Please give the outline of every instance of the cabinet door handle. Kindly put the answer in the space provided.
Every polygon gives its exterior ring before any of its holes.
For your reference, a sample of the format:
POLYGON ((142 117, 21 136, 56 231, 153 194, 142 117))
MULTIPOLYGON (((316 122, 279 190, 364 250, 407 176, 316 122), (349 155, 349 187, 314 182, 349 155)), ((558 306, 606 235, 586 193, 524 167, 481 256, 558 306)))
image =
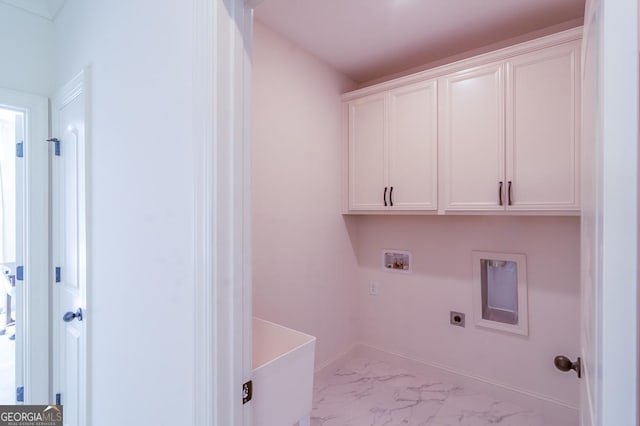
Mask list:
POLYGON ((384 204, 385 208, 387 206, 386 195, 387 191, 387 187, 384 188, 383 199, 384 204))
POLYGON ((503 204, 502 190, 503 188, 503 181, 500 181, 499 184, 499 205, 502 206, 503 204))
POLYGON ((390 203, 391 208, 393 205, 392 195, 393 191, 393 186, 391 186, 390 189, 389 197, 390 203))
POLYGON ((512 205, 512 181, 508 181, 508 205, 512 205))

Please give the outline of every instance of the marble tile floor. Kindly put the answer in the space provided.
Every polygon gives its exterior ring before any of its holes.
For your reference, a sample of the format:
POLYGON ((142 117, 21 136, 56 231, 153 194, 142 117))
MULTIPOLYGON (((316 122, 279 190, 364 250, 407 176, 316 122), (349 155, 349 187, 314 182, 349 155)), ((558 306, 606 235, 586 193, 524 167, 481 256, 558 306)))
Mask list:
POLYGON ((433 380, 428 377, 397 368, 386 362, 364 358, 354 358, 347 360, 330 374, 323 374, 317 378, 314 387, 313 405, 311 426, 397 426, 401 425, 418 426, 486 426, 492 425, 515 426, 548 426, 542 424, 540 416, 507 402, 496 400, 490 396, 468 392, 464 388, 433 380))

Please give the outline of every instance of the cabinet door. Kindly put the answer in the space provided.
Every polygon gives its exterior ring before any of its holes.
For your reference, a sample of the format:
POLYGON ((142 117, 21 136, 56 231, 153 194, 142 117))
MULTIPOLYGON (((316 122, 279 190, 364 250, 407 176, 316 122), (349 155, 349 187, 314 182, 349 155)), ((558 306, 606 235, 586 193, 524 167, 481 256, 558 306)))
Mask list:
POLYGON ((393 209, 412 210, 437 210, 437 82, 432 80, 392 90, 389 94, 389 110, 390 135, 388 145, 389 187, 394 189, 389 199, 393 202, 393 209))
POLYGON ((579 43, 573 42, 519 56, 509 61, 507 65, 507 102, 506 127, 507 131, 506 152, 507 180, 512 182, 510 210, 579 210, 578 118, 579 114, 578 60, 579 43))
POLYGON ((349 210, 370 210, 385 209, 383 198, 386 180, 385 171, 385 134, 386 130, 385 119, 385 94, 376 94, 349 102, 348 106, 349 114, 348 120, 349 126, 349 210))
POLYGON ((504 188, 504 96, 503 69, 502 64, 491 64, 446 76, 441 80, 441 88, 444 88, 441 99, 440 132, 440 182, 441 208, 446 211, 464 210, 471 211, 504 210, 503 202, 504 188))

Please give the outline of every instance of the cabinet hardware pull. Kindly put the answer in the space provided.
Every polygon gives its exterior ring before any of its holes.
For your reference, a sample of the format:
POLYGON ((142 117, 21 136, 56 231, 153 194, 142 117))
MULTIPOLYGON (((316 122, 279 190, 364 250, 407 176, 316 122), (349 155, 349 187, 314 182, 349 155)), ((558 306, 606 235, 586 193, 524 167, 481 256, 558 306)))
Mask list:
POLYGON ((387 187, 384 188, 383 199, 384 204, 385 208, 387 206, 386 195, 387 191, 387 187))
POLYGON ((512 181, 508 181, 508 205, 512 205, 512 181))
POLYGON ((500 181, 499 184, 499 205, 502 206, 503 204, 502 191, 503 185, 503 181, 500 181))
POLYGON ((393 194, 393 186, 391 186, 390 189, 389 197, 390 203, 391 208, 393 205, 392 192, 393 194))

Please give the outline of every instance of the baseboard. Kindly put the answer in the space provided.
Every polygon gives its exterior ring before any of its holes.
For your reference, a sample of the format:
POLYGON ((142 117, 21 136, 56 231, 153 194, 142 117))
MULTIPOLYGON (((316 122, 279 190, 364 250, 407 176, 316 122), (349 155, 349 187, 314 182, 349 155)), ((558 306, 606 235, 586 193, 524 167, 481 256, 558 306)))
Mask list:
POLYGON ((316 369, 316 376, 330 374, 346 359, 353 357, 362 356, 387 362, 417 373, 423 374, 438 380, 463 387, 467 390, 493 396, 497 399, 511 402, 524 408, 532 410, 542 415, 545 426, 577 426, 579 422, 579 412, 577 407, 551 397, 503 383, 497 382, 489 378, 473 375, 439 364, 413 358, 402 354, 389 352, 360 342, 355 344, 348 350, 316 369))
POLYGON ((347 347, 347 349, 343 351, 323 362, 315 366, 314 373, 316 375, 322 374, 327 371, 333 371, 336 366, 346 358, 353 354, 362 343, 356 342, 347 347))

